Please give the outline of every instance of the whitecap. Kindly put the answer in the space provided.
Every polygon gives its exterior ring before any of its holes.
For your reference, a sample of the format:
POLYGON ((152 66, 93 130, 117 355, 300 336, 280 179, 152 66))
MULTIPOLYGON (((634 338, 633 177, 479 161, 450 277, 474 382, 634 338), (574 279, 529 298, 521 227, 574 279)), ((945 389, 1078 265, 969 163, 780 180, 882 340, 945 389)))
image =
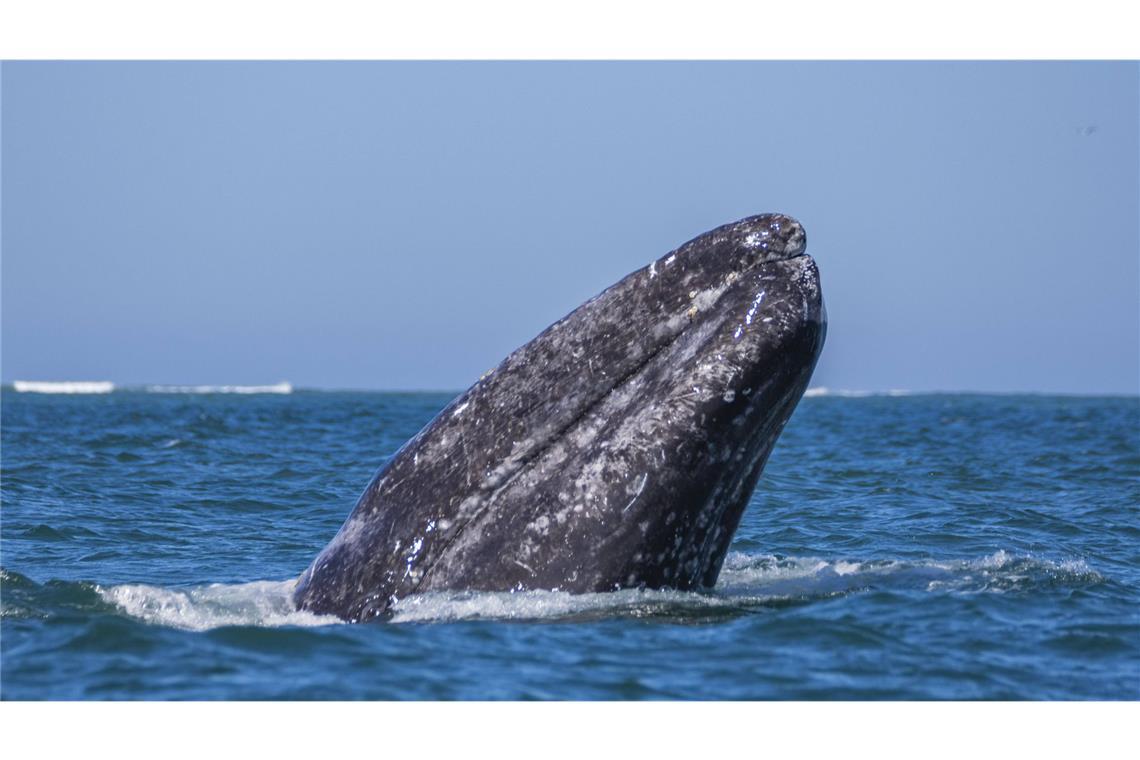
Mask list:
POLYGON ((102 394, 111 393, 114 389, 114 384, 109 381, 30 381, 14 380, 13 387, 16 392, 26 393, 61 394, 102 394))
POLYGON ((145 391, 151 393, 200 394, 291 394, 295 390, 290 382, 282 382, 277 384, 267 385, 150 385, 145 387, 145 391))

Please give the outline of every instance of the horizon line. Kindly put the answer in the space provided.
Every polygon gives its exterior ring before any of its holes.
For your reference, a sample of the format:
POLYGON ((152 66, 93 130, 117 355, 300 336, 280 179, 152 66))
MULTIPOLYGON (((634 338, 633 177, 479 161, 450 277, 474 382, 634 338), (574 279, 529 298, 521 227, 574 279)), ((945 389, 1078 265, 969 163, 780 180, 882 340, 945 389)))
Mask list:
MULTIPOLYGON (((296 392, 448 395, 456 396, 464 392, 467 388, 419 388, 295 385, 287 381, 259 384, 121 383, 105 380, 33 381, 15 380, 0 382, 0 388, 6 391, 50 395, 95 395, 113 392, 135 392, 176 395, 181 394, 288 395, 296 392), (36 387, 17 391, 17 383, 36 387), (96 386, 95 390, 75 389, 74 386, 96 386), (50 386, 59 387, 53 391, 50 386)), ((834 388, 827 386, 811 386, 805 390, 803 398, 830 398, 893 397, 942 395, 1038 396, 1140 398, 1140 389, 1133 391, 996 390, 976 389, 907 389, 901 388, 867 389, 834 388)))

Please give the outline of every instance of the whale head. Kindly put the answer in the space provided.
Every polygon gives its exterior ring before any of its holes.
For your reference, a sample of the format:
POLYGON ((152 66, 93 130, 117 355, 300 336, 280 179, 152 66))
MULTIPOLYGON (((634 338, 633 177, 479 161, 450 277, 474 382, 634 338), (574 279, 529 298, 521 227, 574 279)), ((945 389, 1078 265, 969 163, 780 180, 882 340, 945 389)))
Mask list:
POLYGON ((797 221, 782 214, 762 214, 711 230, 634 272, 571 312, 513 353, 450 404, 374 476, 339 533, 302 575, 294 597, 298 607, 357 620, 375 617, 409 594, 433 590, 500 590, 557 589, 578 593, 628 587, 695 589, 714 585, 733 535, 772 448, 807 385, 825 338, 826 319, 816 263, 806 254, 806 233, 797 221))

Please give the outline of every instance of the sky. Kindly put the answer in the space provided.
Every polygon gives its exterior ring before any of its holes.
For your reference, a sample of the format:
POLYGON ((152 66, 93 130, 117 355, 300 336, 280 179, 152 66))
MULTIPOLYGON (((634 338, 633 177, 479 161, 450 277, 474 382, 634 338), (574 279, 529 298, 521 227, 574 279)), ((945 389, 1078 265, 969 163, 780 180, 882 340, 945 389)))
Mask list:
POLYGON ((756 213, 779 210, 801 220, 820 270, 829 319, 828 337, 812 385, 839 389, 1094 393, 1140 393, 1140 65, 1133 62, 892 63, 314 62, 5 62, 0 69, 0 380, 111 380, 121 384, 262 384, 288 380, 298 387, 461 390, 540 330, 616 280, 710 228, 756 213))

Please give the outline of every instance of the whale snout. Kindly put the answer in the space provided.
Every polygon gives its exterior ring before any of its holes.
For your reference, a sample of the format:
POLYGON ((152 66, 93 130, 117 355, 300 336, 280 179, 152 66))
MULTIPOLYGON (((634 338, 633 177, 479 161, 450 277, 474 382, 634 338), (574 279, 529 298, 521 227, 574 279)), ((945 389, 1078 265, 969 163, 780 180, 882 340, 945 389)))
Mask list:
POLYGON ((764 214, 744 219, 737 223, 733 232, 738 247, 756 255, 761 262, 785 260, 803 255, 806 251, 806 233, 802 225, 794 218, 781 214, 764 214))

